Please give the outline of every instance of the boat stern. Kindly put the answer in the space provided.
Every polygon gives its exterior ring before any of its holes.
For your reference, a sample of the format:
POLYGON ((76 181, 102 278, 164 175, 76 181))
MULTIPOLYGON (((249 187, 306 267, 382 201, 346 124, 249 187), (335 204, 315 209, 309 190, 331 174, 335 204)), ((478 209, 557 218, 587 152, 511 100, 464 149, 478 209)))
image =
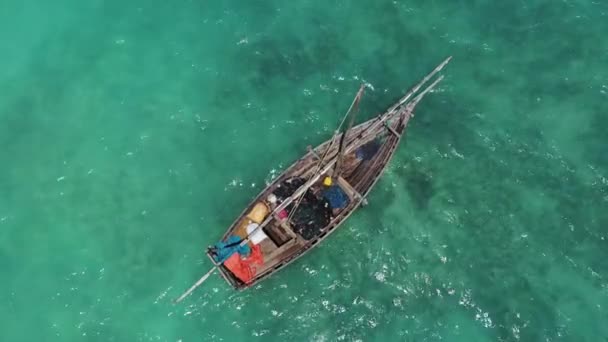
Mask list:
POLYGON ((219 272, 224 280, 236 290, 240 290, 244 288, 244 284, 234 277, 226 268, 223 264, 217 264, 213 256, 210 251, 211 250, 207 250, 206 254, 212 263, 217 266, 219 272))

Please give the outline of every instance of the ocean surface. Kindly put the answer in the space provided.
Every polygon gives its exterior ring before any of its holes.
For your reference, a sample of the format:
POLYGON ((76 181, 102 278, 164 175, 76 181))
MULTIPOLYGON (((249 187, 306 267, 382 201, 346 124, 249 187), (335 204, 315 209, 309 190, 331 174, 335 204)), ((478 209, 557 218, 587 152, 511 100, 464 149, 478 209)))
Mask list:
POLYGON ((602 0, 452 1, 178 0, 174 1, 60 0, 54 1, 0 0, 0 341, 608 341, 608 2, 602 0), (454 56, 438 89, 423 100, 395 157, 363 207, 317 249, 254 288, 237 294, 217 274, 178 306, 171 302, 211 267, 203 249, 217 241, 251 198, 310 146, 329 138, 362 82, 369 84, 358 119, 368 119, 383 111, 445 57, 454 56))

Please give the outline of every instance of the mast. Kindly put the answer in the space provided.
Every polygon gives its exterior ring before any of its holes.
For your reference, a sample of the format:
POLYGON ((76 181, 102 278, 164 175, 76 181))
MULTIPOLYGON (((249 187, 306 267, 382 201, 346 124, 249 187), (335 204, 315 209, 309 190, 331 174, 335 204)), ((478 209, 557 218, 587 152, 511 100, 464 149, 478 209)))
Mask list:
POLYGON ((347 127, 344 131, 341 137, 339 147, 337 158, 336 166, 333 171, 332 178, 336 178, 341 170, 344 152, 344 143, 348 134, 354 123, 355 116, 358 111, 358 106, 364 92, 365 88, 365 84, 362 84, 353 101, 347 113, 350 117, 349 123, 347 127))

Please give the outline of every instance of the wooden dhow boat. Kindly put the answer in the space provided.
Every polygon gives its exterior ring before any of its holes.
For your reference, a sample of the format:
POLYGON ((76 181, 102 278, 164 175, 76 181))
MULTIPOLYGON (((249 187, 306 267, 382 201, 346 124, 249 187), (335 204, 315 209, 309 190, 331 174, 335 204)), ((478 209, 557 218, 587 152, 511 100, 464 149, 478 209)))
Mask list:
POLYGON ((311 250, 332 233, 361 205, 366 203, 366 197, 377 181, 393 156, 417 104, 442 80, 443 76, 434 77, 450 62, 451 57, 445 60, 398 101, 382 114, 353 127, 354 118, 365 87, 361 86, 353 102, 332 138, 314 148, 309 148, 307 153, 289 167, 260 193, 244 210, 230 226, 219 243, 208 249, 207 254, 214 264, 213 268, 175 301, 180 302, 208 278, 216 269, 234 289, 242 290, 257 284, 288 265, 311 250), (340 132, 345 123, 347 128, 340 132))

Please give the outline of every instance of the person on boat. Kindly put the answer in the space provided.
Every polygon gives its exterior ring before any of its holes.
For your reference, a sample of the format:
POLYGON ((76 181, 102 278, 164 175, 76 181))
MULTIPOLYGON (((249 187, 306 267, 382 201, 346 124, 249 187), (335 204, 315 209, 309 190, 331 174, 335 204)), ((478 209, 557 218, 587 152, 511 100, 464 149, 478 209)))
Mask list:
POLYGON ((241 246, 241 242, 243 241, 240 237, 235 235, 230 235, 225 241, 221 241, 217 242, 214 246, 209 247, 209 250, 212 254, 216 262, 222 263, 235 253, 243 256, 247 256, 251 254, 251 247, 247 244, 241 246))
POLYGON ((271 212, 274 211, 277 206, 277 197, 275 194, 271 193, 267 196, 266 201, 266 202, 271 212))
POLYGON ((327 201, 331 209, 334 216, 338 214, 341 210, 347 206, 350 201, 348 196, 338 184, 333 184, 333 181, 331 177, 327 176, 323 181, 324 188, 321 193, 322 197, 327 201))
MULTIPOLYGON (((266 200, 266 202, 270 210, 270 212, 274 212, 276 208, 278 203, 277 202, 278 200, 276 195, 272 193, 270 194, 269 194, 266 200)), ((288 211, 285 209, 283 209, 277 213, 277 218, 278 216, 279 220, 284 221, 286 220, 288 216, 288 211)))

